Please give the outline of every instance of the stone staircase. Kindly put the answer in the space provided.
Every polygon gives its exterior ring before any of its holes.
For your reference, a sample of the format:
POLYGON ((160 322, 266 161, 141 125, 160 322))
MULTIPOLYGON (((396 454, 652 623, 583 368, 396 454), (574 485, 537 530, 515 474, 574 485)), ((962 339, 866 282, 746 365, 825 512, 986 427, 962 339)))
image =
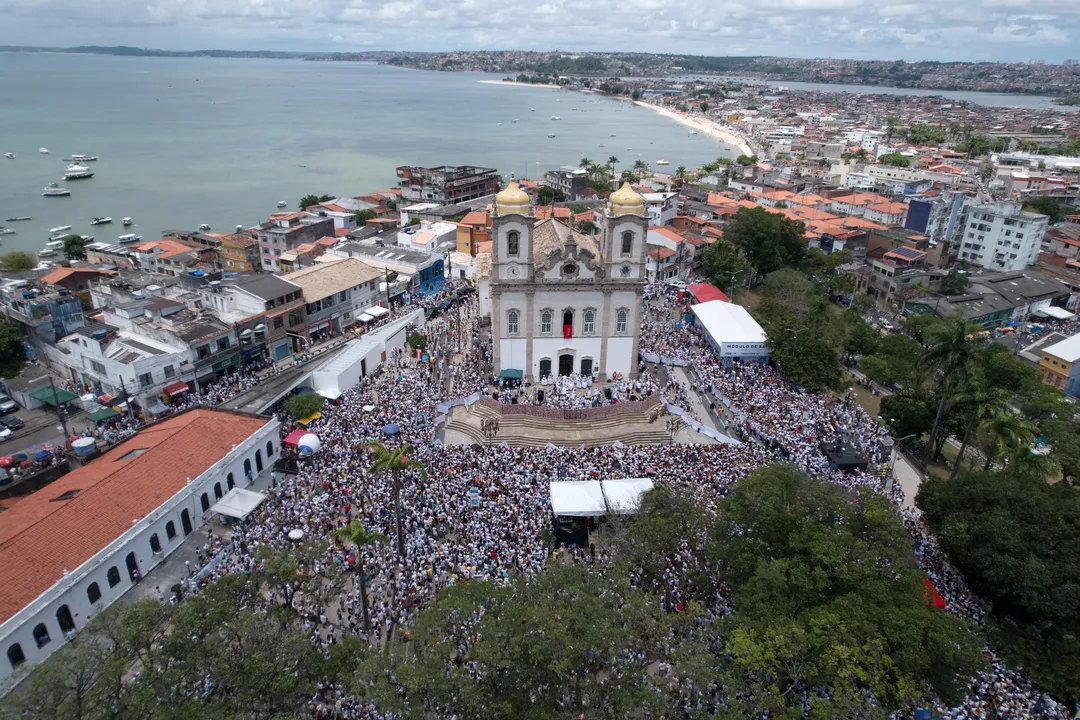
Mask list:
POLYGON ((669 416, 664 415, 651 423, 643 413, 632 413, 599 419, 559 420, 525 415, 503 415, 477 404, 470 407, 461 406, 453 408, 446 419, 445 427, 447 436, 460 435, 473 443, 484 444, 488 441, 481 430, 482 418, 499 416, 499 431, 494 442, 523 447, 543 447, 550 443, 558 446, 579 447, 592 447, 609 446, 617 440, 627 445, 658 444, 669 444, 673 441, 667 425, 669 416))

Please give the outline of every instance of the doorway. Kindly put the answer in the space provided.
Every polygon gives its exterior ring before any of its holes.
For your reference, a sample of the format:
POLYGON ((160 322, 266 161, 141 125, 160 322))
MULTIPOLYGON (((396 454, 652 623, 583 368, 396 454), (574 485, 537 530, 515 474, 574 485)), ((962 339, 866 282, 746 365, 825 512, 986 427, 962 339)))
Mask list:
POLYGON ((591 376, 593 371, 593 362, 591 358, 584 358, 581 362, 581 375, 585 377, 591 376))
POLYGON ((138 581, 141 577, 137 562, 137 560, 134 552, 129 552, 126 557, 126 564, 130 580, 134 582, 138 581))
POLYGON ((189 510, 185 508, 182 512, 181 515, 182 526, 185 534, 185 536, 190 535, 193 530, 192 522, 191 521, 189 510))
POLYGON ((570 354, 563 354, 559 356, 559 376, 568 376, 573 374, 574 370, 574 356, 570 354))
POLYGON ((540 376, 542 379, 550 376, 552 368, 552 362, 550 358, 545 358, 540 360, 540 376))

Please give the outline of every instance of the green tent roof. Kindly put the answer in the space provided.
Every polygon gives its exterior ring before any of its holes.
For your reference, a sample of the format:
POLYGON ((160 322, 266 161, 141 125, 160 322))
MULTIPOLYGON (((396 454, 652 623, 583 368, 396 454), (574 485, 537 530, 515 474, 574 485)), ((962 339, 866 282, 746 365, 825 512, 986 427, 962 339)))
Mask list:
POLYGON ((62 405, 77 399, 78 395, 62 388, 49 386, 44 386, 32 392, 31 397, 46 404, 51 406, 62 405))
POLYGON ((121 414, 112 408, 103 408, 88 415, 87 418, 96 423, 106 421, 121 414))
POLYGON ((519 369, 503 369, 500 374, 500 378, 507 380, 521 380, 523 377, 523 371, 519 369))

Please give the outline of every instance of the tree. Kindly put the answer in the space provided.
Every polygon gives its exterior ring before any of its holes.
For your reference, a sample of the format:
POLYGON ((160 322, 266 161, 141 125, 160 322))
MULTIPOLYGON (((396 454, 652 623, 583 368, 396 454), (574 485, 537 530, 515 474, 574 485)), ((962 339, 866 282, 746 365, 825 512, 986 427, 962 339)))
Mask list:
POLYGON ((379 533, 368 531, 360 521, 354 520, 350 524, 335 531, 335 537, 352 546, 356 554, 356 559, 354 565, 363 607, 363 625, 365 633, 370 630, 370 604, 368 600, 367 581, 368 562, 366 558, 367 549, 380 543, 389 544, 389 540, 383 535, 379 533))
POLYGON ((370 473, 390 472, 393 480, 392 492, 395 517, 397 550, 401 563, 405 561, 406 556, 403 511, 400 498, 402 473, 408 470, 417 471, 423 479, 428 476, 422 464, 414 459, 416 448, 408 443, 388 449, 384 444, 377 442, 363 444, 371 453, 371 462, 368 469, 370 473))
POLYGON ((631 94, 631 99, 636 102, 637 101, 641 98, 641 94, 639 89, 634 89, 631 94))
POLYGON ((701 102, 700 105, 700 110, 704 113, 708 111, 710 106, 708 102, 701 102))
POLYGON ((740 154, 736 159, 735 162, 740 165, 745 167, 756 164, 758 160, 757 156, 755 155, 748 156, 744 154, 740 154))
POLYGON ((408 336, 407 341, 410 346, 413 350, 423 350, 427 345, 428 340, 425 334, 418 332, 414 332, 408 336))
POLYGON ((358 211, 354 215, 357 227, 361 227, 366 225, 368 221, 376 218, 376 213, 372 210, 366 209, 358 211))
POLYGON ((949 272, 946 277, 942 279, 941 290, 941 294, 948 296, 963 295, 971 285, 971 281, 966 274, 961 274, 958 268, 954 266, 949 272))
POLYGON ((299 420, 310 417, 316 413, 321 411, 325 401, 323 397, 315 393, 305 393, 294 395, 287 400, 285 404, 285 412, 295 419, 299 420))
POLYGON ((892 709, 908 708, 936 697, 953 704, 965 696, 969 677, 982 666, 982 643, 972 624, 928 605, 925 595, 925 574, 912 562, 911 541, 899 514, 876 494, 854 492, 834 484, 808 478, 789 466, 775 465, 758 470, 741 480, 721 505, 717 527, 712 536, 709 565, 730 590, 734 613, 724 624, 731 687, 740 689, 752 717, 882 717, 892 709), (810 711, 805 715, 801 695, 794 687, 829 687, 829 693, 812 695, 810 711))
POLYGON ((583 233, 591 235, 595 232, 596 228, 594 221, 580 221, 577 225, 579 231, 583 233))
POLYGON ((689 172, 685 166, 680 165, 676 169, 674 176, 678 179, 685 182, 689 176, 689 172))
POLYGON ((927 459, 933 459, 937 437, 942 428, 946 411, 953 396, 965 383, 971 372, 977 346, 967 336, 974 330, 959 311, 947 318, 943 324, 936 329, 923 356, 923 361, 926 366, 939 374, 940 380, 938 384, 939 404, 927 447, 927 459))
POLYGON ((924 390, 913 388, 905 388, 900 391, 882 398, 880 409, 881 416, 887 421, 892 432, 898 437, 913 436, 916 440, 932 430, 934 415, 934 397, 924 390))
POLYGON ((1069 208, 1054 198, 1049 196, 1036 196, 1024 200, 1023 209, 1028 211, 1045 215, 1049 217, 1051 223, 1058 223, 1062 221, 1069 212, 1069 208))
POLYGON ((9 379, 17 377, 22 371, 27 361, 27 352, 24 335, 19 327, 12 323, 5 321, 0 321, 0 376, 9 379))
POLYGON ((898 167, 910 167, 910 159, 906 156, 900 153, 889 153, 881 155, 878 162, 883 165, 898 167))
POLYGON ((879 332, 857 314, 848 312, 842 315, 847 326, 847 336, 843 349, 851 356, 860 355, 858 356, 870 355, 877 351, 882 338, 879 332))
POLYGON ((565 193, 560 189, 544 186, 537 191, 537 199, 540 205, 551 205, 557 202, 564 202, 566 199, 565 193))
POLYGON ((299 209, 303 210, 310 206, 335 199, 334 196, 326 194, 320 195, 310 194, 302 197, 299 204, 299 209))
POLYGON ((86 260, 85 242, 81 236, 74 234, 68 234, 63 239, 63 252, 67 260, 71 261, 78 260, 86 260))
POLYGON ((784 267, 798 267, 803 260, 807 247, 804 237, 805 225, 780 214, 772 212, 762 207, 752 208, 740 208, 725 227, 724 236, 749 262, 758 275, 766 275, 784 267))
POLYGON ((0 270, 6 273, 18 273, 27 271, 36 268, 38 264, 38 260, 32 253, 19 251, 15 251, 6 254, 0 257, 0 270))
POLYGON ((719 239, 706 248, 703 258, 703 269, 710 282, 717 287, 727 290, 729 296, 733 295, 735 287, 749 281, 750 266, 727 239, 719 239))
POLYGON ((616 156, 612 155, 608 159, 607 163, 610 168, 611 177, 615 178, 615 169, 617 164, 619 160, 616 156))
POLYGON ((921 484, 916 500, 938 542, 974 592, 991 603, 990 635, 1006 659, 1023 666, 1036 682, 1060 700, 1080 695, 1080 584, 1080 532, 1076 529, 1080 512, 1080 497, 1074 488, 1028 477, 1011 471, 993 473, 979 472, 965 473, 952 480, 930 479, 921 484))
POLYGON ((1007 405, 995 408, 993 413, 979 424, 979 429, 989 436, 985 452, 986 457, 984 471, 988 471, 994 459, 1008 453, 1014 453, 1027 448, 1034 440, 1036 433, 1035 425, 1019 414, 1014 412, 1007 405))

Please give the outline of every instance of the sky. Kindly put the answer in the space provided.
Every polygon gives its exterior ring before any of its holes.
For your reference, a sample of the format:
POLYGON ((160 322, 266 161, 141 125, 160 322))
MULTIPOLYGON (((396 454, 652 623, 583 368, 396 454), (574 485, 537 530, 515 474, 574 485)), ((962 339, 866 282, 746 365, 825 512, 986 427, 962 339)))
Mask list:
POLYGON ((84 45, 122 45, 173 50, 215 49, 308 51, 514 49, 528 50, 677 52, 704 55, 760 55, 870 59, 1022 61, 1080 59, 1080 0, 581 0, 0 0, 0 44, 61 46, 84 45))

